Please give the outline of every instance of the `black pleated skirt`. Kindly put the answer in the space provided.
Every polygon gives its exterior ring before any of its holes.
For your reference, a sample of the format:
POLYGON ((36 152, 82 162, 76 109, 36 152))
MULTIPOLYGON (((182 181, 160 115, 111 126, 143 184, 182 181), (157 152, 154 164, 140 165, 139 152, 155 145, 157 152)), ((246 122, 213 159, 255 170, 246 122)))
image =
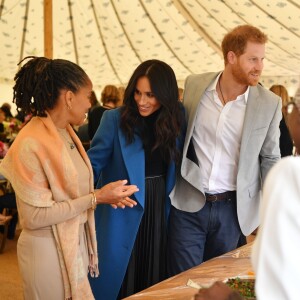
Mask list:
POLYGON ((165 176, 158 176, 146 178, 146 189, 144 214, 142 218, 134 246, 127 269, 125 277, 119 293, 118 299, 122 299, 149 287, 167 278, 166 275, 166 254, 167 232, 167 228, 165 212, 165 176))

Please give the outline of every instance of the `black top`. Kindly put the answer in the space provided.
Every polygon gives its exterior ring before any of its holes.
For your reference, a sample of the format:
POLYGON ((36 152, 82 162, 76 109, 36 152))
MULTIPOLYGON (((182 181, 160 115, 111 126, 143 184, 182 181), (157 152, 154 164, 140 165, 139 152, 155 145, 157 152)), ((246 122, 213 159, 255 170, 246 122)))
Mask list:
POLYGON ((164 161, 162 153, 161 148, 157 148, 153 151, 152 149, 155 143, 155 123, 159 114, 160 109, 149 116, 143 118, 144 122, 143 123, 143 128, 141 136, 143 142, 145 154, 145 173, 146 177, 152 177, 161 175, 166 174, 167 168, 167 163, 164 161))
POLYGON ((98 128, 103 114, 107 109, 102 106, 98 106, 94 108, 93 108, 89 114, 88 127, 88 132, 90 140, 92 140, 98 128))
POLYGON ((287 127, 285 122, 284 117, 283 117, 280 123, 280 147, 281 157, 289 156, 293 154, 293 142, 290 136, 289 131, 287 127))

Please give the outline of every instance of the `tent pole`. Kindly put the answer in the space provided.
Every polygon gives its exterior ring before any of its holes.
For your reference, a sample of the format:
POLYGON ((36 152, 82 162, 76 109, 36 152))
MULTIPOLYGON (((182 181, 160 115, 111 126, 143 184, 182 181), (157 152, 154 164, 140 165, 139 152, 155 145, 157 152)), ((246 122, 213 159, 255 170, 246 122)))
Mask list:
POLYGON ((53 28, 52 24, 53 20, 52 13, 52 0, 44 0, 44 56, 48 58, 53 58, 53 28))

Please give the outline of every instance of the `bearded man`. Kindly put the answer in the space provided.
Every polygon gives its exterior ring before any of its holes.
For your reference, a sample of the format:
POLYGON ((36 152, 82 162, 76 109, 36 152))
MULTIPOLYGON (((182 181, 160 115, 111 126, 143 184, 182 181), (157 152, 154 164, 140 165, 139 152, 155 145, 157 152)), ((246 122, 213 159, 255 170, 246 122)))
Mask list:
POLYGON ((259 79, 262 71, 267 36, 257 28, 247 25, 241 25, 226 34, 222 42, 222 48, 225 66, 222 72, 188 76, 184 90, 184 105, 186 109, 188 123, 181 168, 177 175, 176 184, 170 196, 172 203, 169 224, 168 261, 169 275, 174 275, 212 258, 223 254, 236 248, 239 244, 240 237, 248 235, 258 227, 259 223, 258 213, 262 183, 271 167, 280 159, 279 138, 280 134, 279 125, 282 115, 280 98, 259 84, 259 79))

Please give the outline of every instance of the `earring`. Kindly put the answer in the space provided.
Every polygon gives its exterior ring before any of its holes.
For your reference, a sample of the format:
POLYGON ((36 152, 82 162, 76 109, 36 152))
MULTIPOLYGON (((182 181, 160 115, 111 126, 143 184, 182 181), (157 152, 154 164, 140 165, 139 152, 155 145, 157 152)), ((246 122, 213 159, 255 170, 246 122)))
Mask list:
POLYGON ((67 108, 69 110, 71 110, 72 107, 68 105, 67 108))

